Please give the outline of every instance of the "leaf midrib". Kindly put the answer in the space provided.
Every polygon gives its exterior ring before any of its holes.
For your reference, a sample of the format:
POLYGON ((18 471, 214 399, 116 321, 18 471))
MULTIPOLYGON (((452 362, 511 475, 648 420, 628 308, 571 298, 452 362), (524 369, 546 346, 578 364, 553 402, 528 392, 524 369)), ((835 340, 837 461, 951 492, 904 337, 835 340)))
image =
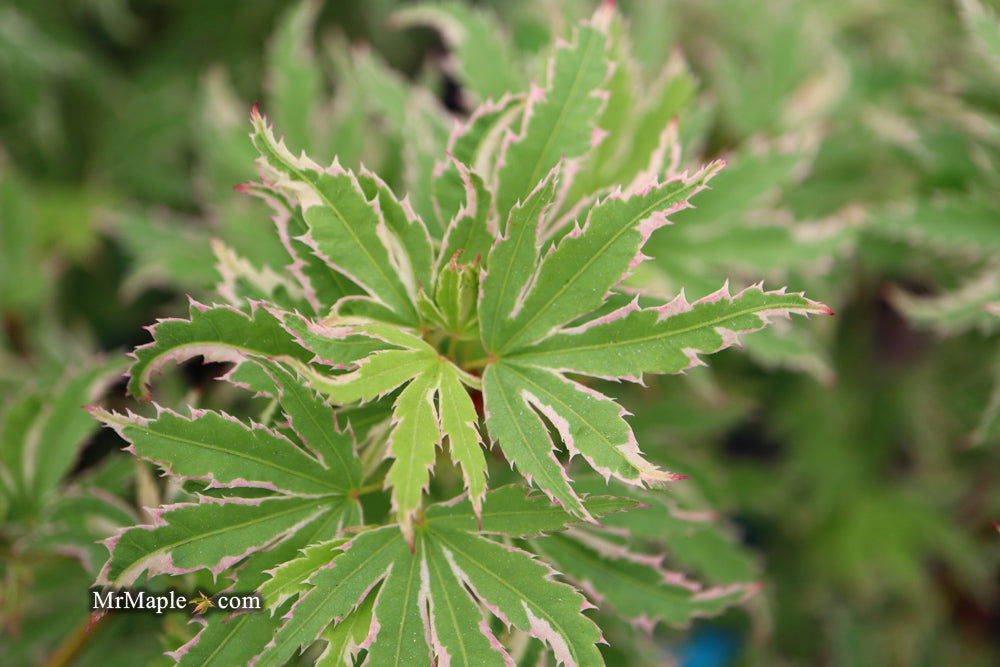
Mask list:
MULTIPOLYGON (((311 188, 331 210, 341 222, 343 228, 347 230, 353 240, 355 245, 360 248, 370 263, 376 270, 384 283, 403 304, 412 305, 405 291, 401 292, 383 269, 381 263, 377 262, 366 246, 357 235, 340 210, 319 186, 316 181, 311 179, 300 169, 294 165, 281 159, 280 154, 272 148, 272 152, 276 155, 278 160, 288 169, 294 173, 299 180, 309 184, 311 188)), ((392 310, 401 315, 413 315, 416 313, 400 313, 396 308, 385 304, 392 310)), ((303 218, 307 212, 303 209, 303 218)), ((380 297, 372 296, 381 301, 380 297)))
MULTIPOLYGON (((331 381, 326 384, 327 392, 336 400, 343 403, 350 403, 357 400, 364 401, 370 401, 373 397, 371 393, 353 394, 346 394, 348 400, 341 401, 332 394, 339 389, 351 390, 352 385, 365 383, 366 381, 377 380, 386 375, 393 375, 401 369, 407 369, 416 365, 429 364, 432 360, 423 351, 412 350, 387 350, 375 355, 393 352, 411 352, 415 355, 410 360, 401 362, 395 366, 386 366, 372 373, 364 374, 364 364, 359 369, 355 378, 345 381, 331 381)), ((401 385, 411 381, 424 371, 418 370, 407 377, 386 391, 390 391, 401 385)), ((347 377, 347 374, 342 376, 335 376, 333 380, 347 377)))
MULTIPOLYGON (((415 378, 408 389, 412 387, 417 395, 417 404, 414 416, 416 422, 412 427, 410 443, 407 459, 407 467, 406 484, 399 484, 396 489, 401 489, 399 495, 408 496, 413 493, 412 485, 415 477, 414 470, 417 463, 417 455, 423 425, 423 417, 428 416, 421 408, 424 402, 430 403, 429 408, 433 412, 432 398, 428 401, 428 395, 433 391, 436 369, 427 371, 425 375, 415 378)), ((408 512, 420 505, 421 485, 417 489, 417 499, 415 505, 404 510, 408 512)))
MULTIPOLYGON (((525 300, 525 305, 522 311, 534 313, 507 338, 508 344, 498 352, 502 354, 519 342, 517 338, 545 313, 597 260, 624 234, 636 228, 633 226, 644 220, 656 209, 664 204, 664 200, 668 201, 673 197, 666 197, 644 208, 641 213, 630 218, 628 225, 624 225, 605 243, 595 252, 590 255, 586 261, 573 276, 559 287, 553 296, 540 306, 532 307, 530 303, 531 293, 525 300)), ((539 275, 539 280, 534 284, 537 288, 546 265, 556 262, 558 252, 544 258, 539 275)), ((565 322, 557 322, 552 326, 559 326, 565 322)))
POLYGON ((484 474, 486 465, 484 459, 478 471, 480 474, 473 481, 471 467, 477 462, 473 460, 476 452, 481 452, 480 437, 474 423, 463 419, 459 396, 459 392, 465 392, 459 381, 453 374, 447 377, 442 377, 439 388, 439 400, 441 408, 442 429, 449 432, 449 452, 459 465, 467 484, 472 502, 483 492, 475 493, 472 486, 485 486, 484 474), (456 430, 450 431, 444 426, 446 421, 450 423, 455 420, 456 430))
MULTIPOLYGON (((576 416, 580 423, 584 424, 589 430, 597 435, 607 446, 612 451, 627 462, 627 457, 618 449, 619 445, 613 444, 601 431, 594 427, 584 415, 582 415, 570 405, 553 392, 529 377, 523 370, 512 364, 510 367, 511 371, 518 374, 524 381, 548 395, 551 400, 559 404, 570 413, 576 416)), ((573 391, 577 391, 576 389, 571 387, 573 391)))
MULTIPOLYGON (((525 444, 525 449, 529 452, 537 465, 542 463, 537 454, 534 447, 532 447, 530 440, 521 428, 520 422, 513 418, 509 420, 514 426, 520 436, 521 441, 525 444)), ((505 388, 499 377, 496 377, 496 381, 504 406, 509 414, 513 415, 515 411, 505 388)), ((556 480, 562 484, 550 485, 550 490, 554 493, 561 491, 560 495, 565 495, 567 489, 569 493, 569 500, 572 501, 575 497, 570 487, 564 490, 559 487, 568 487, 568 483, 562 478, 556 480)), ((538 469, 545 473, 547 478, 551 479, 552 471, 547 469, 544 465, 539 465, 538 469)), ((495 377, 498 371, 496 367, 493 367, 493 374, 495 377)), ((524 406, 533 414, 535 413, 530 406, 524 406)), ((566 503, 566 499, 564 497, 561 502, 566 503)), ((501 442, 501 449, 503 449, 503 443, 501 442)), ((559 465, 557 461, 553 465, 559 465)), ((578 501, 576 504, 582 506, 578 501)), ((539 419, 536 414, 535 419, 539 419)))
MULTIPOLYGON (((786 307, 769 304, 738 310, 705 322, 671 331, 621 341, 564 347, 546 350, 528 350, 508 356, 509 359, 556 354, 575 353, 586 350, 597 349, 608 349, 621 346, 634 345, 657 339, 679 336, 701 328, 713 327, 728 320, 767 310, 805 310, 816 311, 816 308, 805 305, 788 306, 786 307)), ((635 311, 635 313, 650 312, 646 310, 635 311)), ((580 335, 562 333, 563 336, 580 335)), ((597 326, 607 326, 612 323, 597 326)), ((546 341, 554 340, 551 338, 546 341)))
POLYGON ((407 604, 411 599, 411 593, 413 586, 414 575, 418 572, 417 556, 414 554, 409 556, 411 560, 410 566, 405 587, 405 592, 403 598, 403 606, 404 612, 396 636, 396 646, 394 654, 394 664, 399 666, 401 655, 401 647, 408 617, 406 612, 407 604))
MULTIPOLYGON (((515 259, 514 250, 521 247, 526 232, 530 231, 535 234, 537 239, 537 227, 538 221, 533 211, 538 210, 537 217, 541 216, 544 206, 536 207, 534 201, 530 208, 532 215, 526 217, 526 224, 521 225, 512 249, 510 260, 503 271, 503 277, 494 302, 489 340, 484 336, 484 342, 491 346, 499 333, 501 325, 501 309, 504 305, 501 301, 501 296, 506 297, 507 289, 510 283, 511 273, 510 267, 515 259)), ((530 210, 523 203, 521 207, 514 207, 508 217, 507 225, 504 232, 509 234, 514 211, 530 210)), ((498 241, 496 248, 500 247, 504 242, 508 241, 510 237, 498 241)), ((539 197, 543 196, 541 189, 535 194, 539 197)), ((537 256, 537 248, 533 248, 533 255, 537 256)), ((499 267, 493 267, 492 262, 489 271, 499 267)), ((493 251, 489 253, 492 259, 493 251)), ((547 188, 547 183, 542 186, 547 188)))
MULTIPOLYGON (((174 542, 149 552, 136 562, 122 570, 115 581, 120 580, 124 575, 150 558, 162 553, 173 550, 197 540, 204 539, 233 530, 238 530, 257 523, 261 523, 290 514, 308 509, 308 503, 303 503, 287 509, 261 517, 256 517, 238 524, 231 524, 174 542)), ((330 511, 332 506, 321 506, 320 501, 325 497, 321 496, 315 499, 316 511, 310 518, 314 519, 322 513, 330 511)), ((168 522, 167 526, 173 525, 168 522)))
MULTIPOLYGON (((397 545, 397 541, 393 539, 389 539, 379 546, 352 571, 339 580, 337 584, 329 589, 327 594, 307 617, 298 625, 303 628, 319 614, 325 610, 326 603, 337 594, 342 586, 360 571, 370 564, 383 551, 393 545, 397 545)), ((394 564, 390 562, 387 566, 385 570, 373 577, 372 585, 385 578, 389 568, 394 564)), ((287 636, 280 645, 276 642, 273 648, 261 654, 261 657, 269 653, 271 654, 275 653, 289 641, 287 636)), ((308 597, 314 595, 317 588, 315 584, 313 589, 303 595, 300 599, 298 603, 300 603, 308 597)), ((296 617, 292 616, 283 627, 288 627, 294 621, 296 617)), ((299 633, 292 631, 287 632, 293 637, 292 641, 298 642, 298 640, 293 638, 299 633)), ((295 647, 301 645, 301 642, 293 645, 295 647)), ((333 568, 338 567, 335 562, 333 568)), ((368 594, 372 594, 369 589, 368 594)), ((323 632, 321 627, 319 632, 323 632)), ((294 613, 294 606, 292 610, 294 613)))
POLYGON ((552 126, 552 130, 548 135, 533 169, 527 182, 529 185, 538 181, 543 170, 542 166, 544 158, 548 153, 552 143, 567 115, 570 100, 574 100, 582 77, 583 68, 582 64, 588 62, 595 40, 592 35, 587 40, 583 56, 580 60, 581 66, 576 68, 573 80, 570 86, 570 93, 565 97, 566 102, 562 105, 555 122, 552 126))
MULTIPOLYGON (((652 593, 653 597, 673 604, 684 603, 691 604, 694 600, 694 595, 682 596, 684 595, 671 596, 659 585, 651 587, 650 582, 642 580, 631 574, 610 566, 609 560, 590 550, 573 549, 573 557, 578 558, 589 564, 591 568, 602 572, 611 577, 644 591, 645 596, 652 593)), ((664 614, 659 617, 673 626, 677 621, 668 619, 668 615, 664 614)), ((687 616, 689 620, 699 609, 691 609, 687 616)), ((542 554, 546 552, 544 545, 537 547, 542 554)), ((578 578, 567 573, 572 580, 578 578)), ((573 544, 569 539, 563 541, 573 544)), ((680 590, 686 589, 676 587, 680 590)))
MULTIPOLYGON (((352 470, 350 463, 357 460, 346 456, 335 445, 333 440, 329 436, 329 432, 319 420, 314 411, 310 409, 310 405, 299 403, 304 406, 303 413, 307 415, 309 421, 322 435, 327 444, 327 448, 333 452, 341 463, 345 471, 351 478, 347 486, 348 488, 361 482, 360 478, 350 473, 354 472, 361 472, 356 470, 352 470)), ((329 428, 333 429, 333 416, 331 411, 329 428)), ((321 458, 325 458, 318 450, 317 453, 321 458)), ((323 409, 328 409, 324 404, 323 409)), ((300 436, 305 442, 305 437, 300 436)), ((293 421, 290 415, 289 419, 293 421)), ((294 421, 292 424, 294 430, 294 421)))
MULTIPOLYGON (((523 603, 528 602, 523 592, 515 588, 505 580, 481 565, 475 558, 446 538, 447 532, 436 532, 438 539, 448 544, 452 550, 463 555, 468 561, 474 565, 483 573, 488 575, 516 596, 523 603)), ((541 615, 548 619, 554 629, 558 627, 561 631, 561 635, 566 642, 567 647, 577 658, 575 647, 570 641, 572 634, 567 632, 562 624, 557 621, 544 607, 532 604, 541 615)), ((480 537, 470 537, 470 539, 480 539, 488 541, 480 537)), ((548 583, 559 583, 551 580, 548 583)), ((502 546, 492 542, 495 546, 502 546)))
MULTIPOLYGON (((228 449, 173 434, 153 430, 149 425, 142 426, 128 421, 125 428, 143 430, 147 433, 164 439, 182 443, 224 454, 253 461, 265 467, 269 467, 301 478, 316 482, 325 487, 337 491, 345 491, 338 486, 333 485, 331 481, 310 475, 248 454, 238 449, 228 449)), ((301 456, 310 462, 319 464, 316 461, 300 450, 291 445, 292 449, 287 450, 295 452, 294 456, 301 456)), ((191 424, 195 423, 195 420, 185 420, 181 417, 176 418, 191 424)), ((256 481, 274 483, 270 480, 252 480, 256 481)), ((297 493, 293 490, 288 489, 288 493, 297 493)), ((152 459, 158 461, 161 459, 152 459)), ((146 458, 154 458, 150 456, 146 458)))
MULTIPOLYGON (((463 637, 454 606, 452 604, 452 597, 448 592, 458 589, 460 595, 463 594, 461 583, 457 581, 453 575, 449 582, 444 575, 445 571, 430 548, 428 548, 426 558, 432 571, 431 576, 437 579, 444 593, 443 598, 451 620, 463 659, 461 664, 470 666, 469 656, 463 637)), ((431 588, 431 596, 433 601, 433 588, 431 588)))
POLYGON ((239 637, 239 630, 251 617, 250 613, 245 612, 239 615, 235 623, 230 627, 230 631, 226 633, 216 646, 214 650, 206 656, 201 665, 210 665, 223 650, 227 646, 239 637))

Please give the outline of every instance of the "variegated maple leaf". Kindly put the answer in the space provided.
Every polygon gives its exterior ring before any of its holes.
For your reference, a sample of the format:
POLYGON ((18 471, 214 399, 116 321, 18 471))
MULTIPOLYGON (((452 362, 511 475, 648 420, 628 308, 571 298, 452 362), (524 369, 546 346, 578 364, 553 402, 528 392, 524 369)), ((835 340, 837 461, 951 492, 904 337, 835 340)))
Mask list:
MULTIPOLYGON (((429 506, 410 546, 394 525, 363 531, 351 538, 305 550, 300 557, 275 570, 263 590, 270 607, 277 609, 290 594, 299 597, 282 619, 280 627, 258 658, 265 664, 282 664, 316 639, 333 620, 340 626, 360 613, 368 631, 358 648, 369 648, 369 664, 386 665, 436 664, 505 665, 512 661, 507 651, 494 634, 485 612, 547 644, 561 664, 603 665, 596 643, 602 639, 599 629, 582 611, 591 606, 581 594, 554 579, 555 571, 529 554, 490 537, 525 538, 561 530, 576 519, 539 496, 525 495, 523 489, 511 485, 488 493, 488 506, 477 518, 468 499, 429 506)), ((589 511, 597 516, 637 506, 634 501, 595 495, 585 500, 589 511)))
MULTIPOLYGON (((677 173, 663 150, 641 151, 646 164, 620 160, 630 182, 608 187, 608 173, 590 162, 606 138, 606 108, 617 51, 607 36, 613 10, 606 5, 552 53, 545 82, 489 99, 493 84, 478 91, 487 99, 446 138, 416 132, 406 147, 408 182, 421 185, 410 202, 371 171, 294 155, 255 106, 250 116, 260 181, 240 188, 268 203, 289 262, 284 273, 257 267, 219 246, 222 306, 192 302, 189 319, 165 319, 150 329, 154 340, 136 350, 128 390, 141 399, 152 398, 151 378, 166 364, 197 356, 235 364, 223 379, 271 400, 258 424, 215 411, 158 409, 154 418, 92 410, 128 442, 133 453, 194 484, 191 499, 152 511, 152 525, 132 527, 108 541, 112 553, 100 582, 117 587, 156 574, 232 571, 235 590, 261 588, 276 617, 241 614, 227 627, 209 617, 200 633, 172 654, 183 665, 209 661, 282 663, 321 638, 329 646, 321 661, 339 664, 364 647, 372 664, 509 664, 509 638, 498 638, 482 610, 547 645, 560 664, 600 664, 600 630, 580 611, 586 600, 531 554, 544 553, 591 596, 645 627, 660 619, 678 625, 736 602, 754 590, 743 575, 710 587, 668 571, 598 527, 575 528, 556 537, 536 537, 638 503, 575 488, 567 469, 577 454, 602 480, 634 490, 680 478, 644 458, 621 405, 593 386, 603 380, 642 382, 644 374, 681 373, 778 317, 829 311, 801 294, 752 285, 732 294, 723 275, 721 289, 701 299, 656 299, 621 285, 643 260, 646 241, 701 191, 724 164, 716 161, 693 173, 677 173), (442 449, 459 469, 467 496, 446 503, 425 504, 442 449), (492 444, 544 497, 513 486, 489 492, 487 447, 492 444), (360 496, 385 488, 395 520, 363 516, 360 496), (633 590, 657 592, 642 603, 629 602, 633 590)), ((401 91, 397 82, 382 81, 386 99, 401 91)), ((473 14, 443 12, 457 20, 479 20, 473 14)))
POLYGON ((328 269, 297 272, 309 295, 334 294, 327 277, 351 284, 317 321, 270 304, 252 305, 250 314, 195 305, 190 322, 163 321, 154 332, 155 342, 138 350, 130 387, 140 393, 150 374, 167 360, 202 354, 211 359, 236 361, 256 355, 288 364, 335 406, 392 400, 388 456, 394 460, 385 480, 404 533, 411 535, 440 445, 447 440, 452 458, 461 467, 476 512, 487 487, 482 435, 470 391, 482 390, 486 433, 523 476, 573 513, 589 519, 558 456, 550 425, 570 458, 578 454, 603 476, 639 486, 677 478, 643 458, 622 407, 578 377, 640 381, 644 373, 677 373, 701 362, 699 356, 736 344, 738 334, 762 329, 773 317, 829 311, 799 294, 753 286, 732 295, 727 288, 689 304, 682 294, 668 304, 640 306, 639 296, 621 305, 620 282, 645 258, 641 250, 651 234, 688 203, 724 164, 714 163, 695 173, 658 177, 628 194, 616 189, 582 207, 577 224, 567 229, 554 216, 561 196, 572 186, 574 166, 599 138, 595 131, 610 59, 600 20, 580 26, 573 42, 556 47, 545 88, 535 87, 519 105, 488 103, 470 122, 459 125, 450 143, 486 166, 484 174, 452 155, 436 177, 459 179, 463 199, 437 243, 422 218, 372 173, 350 171, 336 162, 324 168, 304 155, 293 156, 255 108, 251 120, 263 183, 252 187, 282 209, 278 225, 299 269, 318 260, 328 269), (492 147, 476 147, 498 132, 506 137, 492 147), (290 219, 298 220, 299 235, 289 235, 290 219))
MULTIPOLYGON (((452 157, 438 177, 458 176, 465 198, 449 222, 435 258, 422 220, 370 177, 355 174, 336 163, 324 169, 304 156, 294 157, 255 110, 253 139, 261 155, 262 174, 272 188, 297 198, 309 231, 303 238, 333 269, 362 287, 365 295, 341 298, 322 322, 298 324, 300 341, 318 353, 314 361, 357 367, 346 374, 330 375, 301 363, 297 369, 334 404, 372 401, 404 387, 395 399, 389 453, 395 460, 387 478, 404 531, 408 532, 435 459, 435 446, 448 438, 477 508, 486 484, 472 404, 463 387, 483 390, 487 433, 525 477, 572 512, 587 516, 558 458, 546 421, 554 427, 570 457, 579 454, 600 474, 637 485, 676 479, 643 458, 620 405, 569 375, 640 381, 643 373, 676 373, 700 362, 698 355, 732 346, 739 334, 763 328, 773 316, 828 311, 823 305, 784 290, 766 291, 758 284, 731 296, 727 287, 691 304, 682 295, 666 305, 640 308, 638 299, 609 311, 607 298, 644 257, 640 251, 652 232, 668 222, 667 215, 685 208, 723 164, 715 163, 692 175, 677 175, 655 180, 628 196, 617 190, 592 202, 573 229, 560 231, 553 216, 561 194, 571 185, 574 160, 589 150, 608 66, 604 34, 596 24, 581 26, 573 43, 556 48, 546 88, 535 88, 526 99, 519 123, 492 103, 475 116, 510 126, 486 175, 452 157), (332 341, 356 336, 377 338, 394 346, 360 357, 317 352, 332 341), (400 327, 394 341, 364 325, 351 324, 360 317, 400 327), (479 294, 475 305, 460 291, 478 282, 479 294), (472 321, 478 321, 478 340, 467 340, 472 321), (543 234, 558 236, 543 253, 543 234)), ((451 143, 485 141, 483 128, 472 122, 460 126, 451 143)))

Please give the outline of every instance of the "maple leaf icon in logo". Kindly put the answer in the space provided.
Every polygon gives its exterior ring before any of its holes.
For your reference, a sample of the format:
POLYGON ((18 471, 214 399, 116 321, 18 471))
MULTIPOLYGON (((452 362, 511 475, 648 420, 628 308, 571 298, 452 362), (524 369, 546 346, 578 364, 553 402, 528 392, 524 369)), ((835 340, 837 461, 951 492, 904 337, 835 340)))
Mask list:
POLYGON ((194 613, 197 614, 204 614, 207 610, 209 608, 215 607, 215 604, 211 601, 210 597, 205 595, 203 592, 199 591, 199 597, 193 599, 188 603, 195 606, 194 613))

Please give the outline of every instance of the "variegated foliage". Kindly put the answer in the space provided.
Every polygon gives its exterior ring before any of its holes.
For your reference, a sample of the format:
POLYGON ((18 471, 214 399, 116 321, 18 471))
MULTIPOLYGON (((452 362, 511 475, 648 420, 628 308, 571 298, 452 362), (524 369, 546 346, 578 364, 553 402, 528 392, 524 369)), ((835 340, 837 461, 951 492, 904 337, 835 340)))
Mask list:
POLYGON ((175 477, 199 482, 192 500, 156 509, 151 525, 133 527, 107 541, 111 554, 100 583, 116 587, 161 574, 232 571, 237 590, 261 588, 274 615, 243 614, 228 624, 213 621, 172 656, 184 664, 282 663, 321 638, 328 644, 319 661, 340 665, 365 648, 370 664, 513 664, 532 636, 565 665, 601 664, 600 631, 584 613, 587 600, 556 577, 575 582, 597 603, 645 628, 659 620, 682 626, 696 615, 713 614, 752 593, 749 568, 700 573, 709 586, 637 552, 628 535, 657 538, 677 526, 673 552, 685 569, 684 547, 706 539, 719 554, 733 551, 731 543, 690 515, 671 514, 650 488, 681 478, 644 458, 621 405, 593 387, 600 380, 642 381, 644 374, 680 373, 780 317, 830 311, 800 294, 753 285, 732 295, 727 285, 693 302, 683 296, 652 302, 620 284, 646 258, 641 250, 652 232, 670 222, 724 165, 716 162, 689 174, 674 174, 661 152, 652 151, 635 182, 576 200, 582 168, 608 138, 600 130, 616 52, 608 45, 613 16, 607 6, 554 48, 543 84, 486 101, 455 128, 421 192, 403 198, 374 172, 333 161, 328 167, 290 151, 255 106, 251 119, 260 181, 240 187, 271 205, 278 234, 290 262, 283 273, 262 270, 233 254, 222 253, 224 306, 192 303, 190 318, 164 320, 151 328, 153 341, 137 349, 128 387, 137 398, 151 398, 150 380, 163 365, 197 356, 236 364, 225 379, 273 402, 258 424, 215 411, 158 409, 151 417, 94 410, 94 415, 130 442, 129 450, 175 477), (464 482, 465 496, 443 503, 430 485, 445 447, 464 482), (488 491, 488 449, 494 448, 540 495, 514 485, 488 491), (389 493, 392 517, 366 516, 361 496, 382 489, 389 493), (568 471, 577 455, 600 478, 574 485, 568 471), (602 528, 595 517, 630 509, 640 519, 602 528))

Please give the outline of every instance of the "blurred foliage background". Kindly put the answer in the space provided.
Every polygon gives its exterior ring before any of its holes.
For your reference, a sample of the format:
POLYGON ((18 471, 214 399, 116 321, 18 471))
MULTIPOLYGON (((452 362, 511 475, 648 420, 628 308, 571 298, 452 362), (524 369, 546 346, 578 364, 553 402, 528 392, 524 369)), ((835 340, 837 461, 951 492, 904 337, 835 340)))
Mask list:
MULTIPOLYGON (((942 0, 622 0, 623 29, 637 61, 612 81, 638 100, 633 117, 603 119, 637 140, 604 156, 620 170, 633 153, 654 150, 642 114, 677 117, 683 167, 724 156, 730 164, 696 204, 655 235, 646 250, 658 260, 631 281, 649 291, 702 297, 723 282, 786 284, 832 306, 837 317, 746 338, 746 350, 718 354, 711 368, 653 381, 651 392, 603 387, 623 398, 649 457, 694 477, 685 494, 729 519, 754 556, 764 588, 747 606, 684 631, 659 631, 653 639, 626 627, 609 629, 609 639, 650 643, 652 654, 687 665, 988 665, 1000 663, 1000 537, 990 521, 1000 517, 997 458, 1000 418, 1000 30, 996 5, 942 0)), ((186 295, 203 296, 217 280, 212 237, 261 265, 281 266, 266 206, 231 190, 254 175, 245 117, 256 100, 273 116, 293 148, 308 147, 313 156, 374 166, 419 209, 421 182, 402 146, 416 134, 444 147, 434 128, 508 88, 525 90, 553 40, 595 9, 595 2, 511 0, 447 5, 483 30, 464 43, 398 11, 409 3, 386 0, 299 3, 92 0, 0 2, 0 365, 2 446, 0 648, 5 664, 153 664, 183 629, 147 616, 111 617, 88 634, 86 589, 105 556, 96 541, 135 519, 165 491, 148 470, 117 454, 118 441, 72 409, 107 395, 122 368, 122 351, 147 341, 142 325, 186 311, 186 295), (499 40, 510 61, 477 61, 475 39, 499 40)), ((236 400, 208 381, 218 370, 184 367, 163 381, 163 391, 223 403, 236 400)))

